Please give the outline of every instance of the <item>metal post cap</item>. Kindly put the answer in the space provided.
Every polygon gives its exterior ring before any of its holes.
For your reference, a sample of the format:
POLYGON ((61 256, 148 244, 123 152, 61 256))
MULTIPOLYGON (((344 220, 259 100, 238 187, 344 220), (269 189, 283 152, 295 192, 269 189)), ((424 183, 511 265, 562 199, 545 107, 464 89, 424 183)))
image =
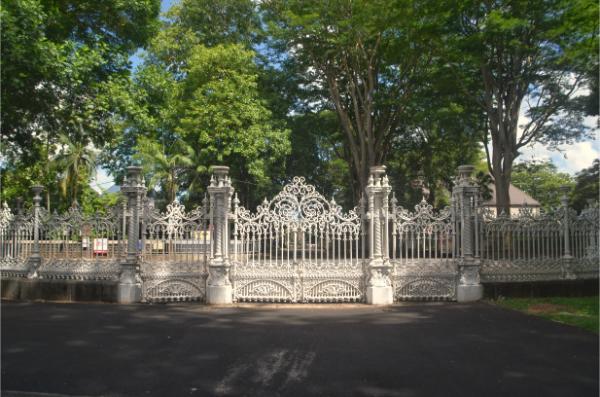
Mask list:
POLYGON ((39 195, 44 189, 45 188, 41 185, 35 185, 31 187, 31 189, 34 193, 35 195, 39 195))
POLYGON ((380 176, 385 174, 386 168, 386 166, 384 165, 378 165, 374 166, 371 166, 370 169, 370 174, 374 175, 374 177, 380 177, 380 176))
POLYGON ((229 171, 229 167, 227 166, 211 166, 210 169, 210 171, 220 178, 220 177, 228 175, 229 171))

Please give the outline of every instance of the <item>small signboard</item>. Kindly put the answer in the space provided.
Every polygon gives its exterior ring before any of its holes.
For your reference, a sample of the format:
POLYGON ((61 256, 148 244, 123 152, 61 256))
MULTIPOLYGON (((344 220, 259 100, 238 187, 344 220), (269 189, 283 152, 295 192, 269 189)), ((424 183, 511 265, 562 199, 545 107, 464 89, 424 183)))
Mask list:
POLYGON ((93 241, 93 251, 94 255, 107 255, 108 253, 108 239, 106 238, 95 238, 93 241))

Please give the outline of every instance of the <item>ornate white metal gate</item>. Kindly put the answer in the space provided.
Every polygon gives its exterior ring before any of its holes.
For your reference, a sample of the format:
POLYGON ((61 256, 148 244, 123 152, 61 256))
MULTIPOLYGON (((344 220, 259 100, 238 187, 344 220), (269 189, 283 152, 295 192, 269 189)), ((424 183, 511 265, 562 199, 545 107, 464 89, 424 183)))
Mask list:
POLYGON ((424 200, 415 206, 415 211, 411 212, 397 205, 394 196, 391 201, 391 231, 390 260, 393 266, 392 279, 395 300, 455 300, 458 271, 456 259, 455 224, 451 209, 447 207, 435 214, 432 206, 424 200))
POLYGON ((187 213, 184 207, 176 202, 169 204, 165 212, 156 211, 152 205, 148 206, 143 218, 141 246, 141 262, 142 294, 143 300, 149 302, 195 300, 204 300, 206 295, 207 262, 209 258, 211 238, 209 227, 209 213, 207 209, 207 199, 204 204, 187 213))
POLYGON ((239 301, 285 302, 352 302, 363 301, 365 296, 364 244, 361 238, 361 219, 358 208, 344 213, 334 200, 328 201, 301 177, 297 177, 270 201, 265 200, 254 213, 238 205, 237 198, 234 199, 233 220, 233 248, 231 276, 234 300, 239 301))

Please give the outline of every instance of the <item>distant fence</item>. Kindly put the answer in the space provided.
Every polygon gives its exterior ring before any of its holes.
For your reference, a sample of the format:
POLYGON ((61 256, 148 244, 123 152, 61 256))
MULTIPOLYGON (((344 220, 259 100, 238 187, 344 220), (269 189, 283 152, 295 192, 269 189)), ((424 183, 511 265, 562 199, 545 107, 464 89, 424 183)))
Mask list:
POLYGON ((188 211, 178 202, 170 203, 164 211, 158 211, 148 197, 138 168, 132 167, 123 188, 123 199, 116 205, 93 214, 84 214, 76 203, 65 213, 48 213, 41 206, 41 187, 36 187, 32 207, 13 211, 4 203, 0 212, 0 272, 3 278, 22 278, 123 281, 126 273, 128 282, 141 285, 142 299, 148 301, 205 300, 210 286, 231 289, 231 299, 241 301, 339 302, 368 300, 368 287, 392 288, 394 299, 457 299, 457 288, 462 285, 473 286, 481 283, 547 281, 598 278, 599 210, 597 204, 591 204, 578 215, 567 207, 566 194, 562 198, 562 206, 554 211, 536 214, 524 208, 516 217, 496 216, 479 205, 479 192, 470 175, 471 167, 461 168, 449 207, 437 210, 424 200, 411 211, 397 205, 383 167, 374 168, 359 206, 346 212, 332 199, 328 200, 302 178, 296 177, 271 200, 266 200, 253 211, 240 206, 225 167, 217 167, 203 203, 188 211))

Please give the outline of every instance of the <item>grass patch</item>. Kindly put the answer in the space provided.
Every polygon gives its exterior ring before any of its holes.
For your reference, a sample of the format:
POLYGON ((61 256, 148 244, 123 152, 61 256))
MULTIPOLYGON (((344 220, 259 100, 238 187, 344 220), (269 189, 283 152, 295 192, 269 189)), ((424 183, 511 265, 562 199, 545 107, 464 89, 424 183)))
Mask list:
POLYGON ((535 315, 559 322, 579 327, 595 333, 599 333, 599 296, 591 297, 560 297, 538 298, 502 298, 492 301, 500 306, 521 311, 530 314, 535 315))

